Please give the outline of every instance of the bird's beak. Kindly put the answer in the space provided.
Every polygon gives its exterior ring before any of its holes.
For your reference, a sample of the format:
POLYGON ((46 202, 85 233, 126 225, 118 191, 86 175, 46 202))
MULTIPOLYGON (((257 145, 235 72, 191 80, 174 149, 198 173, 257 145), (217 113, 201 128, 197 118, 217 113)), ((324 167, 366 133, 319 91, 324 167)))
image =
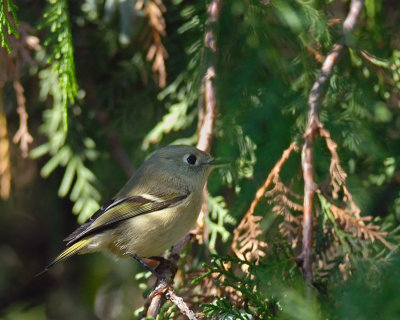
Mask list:
POLYGON ((212 159, 208 161, 204 164, 209 165, 215 168, 218 167, 222 167, 230 164, 228 163, 230 162, 220 159, 212 159))

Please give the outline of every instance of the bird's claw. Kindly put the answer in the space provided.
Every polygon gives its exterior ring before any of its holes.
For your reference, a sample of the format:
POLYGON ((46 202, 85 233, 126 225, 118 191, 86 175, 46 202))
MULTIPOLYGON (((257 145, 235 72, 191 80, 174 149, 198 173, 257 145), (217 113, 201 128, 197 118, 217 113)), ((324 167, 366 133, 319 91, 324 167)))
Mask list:
POLYGON ((165 279, 159 279, 159 283, 149 296, 150 299, 152 299, 157 296, 163 294, 164 294, 168 291, 173 289, 172 288, 167 282, 165 279))

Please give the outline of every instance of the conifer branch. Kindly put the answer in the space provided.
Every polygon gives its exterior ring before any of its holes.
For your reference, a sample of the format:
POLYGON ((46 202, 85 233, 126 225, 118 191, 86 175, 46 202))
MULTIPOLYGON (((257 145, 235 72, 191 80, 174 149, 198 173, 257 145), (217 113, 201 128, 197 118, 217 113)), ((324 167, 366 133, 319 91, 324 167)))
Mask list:
POLYGON ((147 1, 141 0, 136 2, 136 10, 143 10, 148 19, 151 30, 151 34, 149 42, 151 42, 146 57, 147 61, 153 61, 152 70, 155 74, 158 74, 158 86, 163 89, 166 85, 166 80, 167 76, 165 64, 165 60, 168 58, 168 54, 162 42, 162 38, 166 36, 166 23, 163 14, 166 10, 166 8, 161 0, 151 0, 147 1))
POLYGON ((379 231, 379 226, 375 225, 366 225, 365 222, 373 220, 371 216, 361 217, 361 210, 354 201, 351 193, 346 186, 346 182, 347 174, 341 166, 338 154, 336 150, 338 145, 332 139, 328 130, 322 127, 319 131, 319 135, 324 138, 328 149, 331 153, 330 174, 331 179, 330 183, 331 189, 331 196, 327 195, 324 188, 318 188, 330 205, 329 209, 344 231, 351 234, 360 239, 371 240, 372 243, 376 239, 383 243, 388 249, 393 249, 393 246, 384 238, 389 233, 385 232, 379 231), (339 198, 339 193, 344 194, 342 199, 343 205, 340 207, 336 206, 332 201, 339 198))
POLYGON ((254 216, 254 212, 256 207, 265 194, 271 184, 279 179, 279 175, 282 167, 288 159, 293 151, 296 151, 298 147, 295 142, 292 142, 288 148, 284 152, 271 171, 263 185, 258 189, 249 209, 237 227, 235 229, 231 249, 240 259, 244 260, 245 254, 248 261, 255 260, 264 255, 264 250, 267 244, 257 239, 261 232, 259 228, 261 219, 261 217, 254 216), (250 253, 250 256, 246 254, 246 252, 250 253))
POLYGON ((298 249, 301 241, 301 234, 302 216, 293 214, 292 212, 303 212, 303 206, 296 201, 302 200, 302 196, 295 193, 280 180, 279 175, 274 181, 274 188, 266 192, 265 196, 269 198, 268 203, 274 205, 272 211, 283 217, 283 221, 279 225, 279 230, 282 235, 286 237, 293 250, 298 249), (290 199, 294 197, 294 200, 290 199))
POLYGON ((9 35, 13 35, 17 39, 19 36, 17 29, 19 25, 18 22, 17 13, 18 7, 14 4, 12 0, 2 0, 0 3, 0 27, 1 47, 5 47, 10 55, 11 53, 11 47, 9 43, 9 35), (10 14, 12 17, 11 19, 10 14))
POLYGON ((45 21, 42 26, 42 28, 47 26, 52 34, 45 42, 45 46, 51 46, 52 51, 48 59, 51 70, 57 74, 57 81, 62 95, 63 113, 63 120, 64 130, 67 131, 68 127, 68 104, 73 104, 78 93, 78 86, 76 76, 74 57, 74 50, 72 38, 70 19, 67 0, 48 0, 50 7, 44 14, 45 21))
POLYGON ((326 56, 322 66, 321 71, 310 92, 308 102, 309 108, 308 121, 304 136, 305 142, 302 149, 302 166, 304 182, 303 241, 302 253, 298 257, 302 264, 303 275, 308 284, 313 283, 312 258, 312 246, 313 242, 312 238, 313 220, 313 202, 316 186, 314 178, 313 151, 313 147, 314 141, 322 126, 319 119, 319 109, 322 102, 327 82, 331 76, 334 67, 343 49, 349 34, 354 31, 358 19, 361 13, 364 1, 362 0, 351 0, 350 9, 343 25, 343 36, 341 40, 333 46, 332 51, 326 56))
POLYGON ((376 239, 383 243, 388 249, 393 249, 393 247, 385 238, 388 233, 383 231, 379 231, 380 226, 372 225, 367 225, 364 223, 372 220, 372 216, 361 217, 357 217, 351 216, 347 210, 338 207, 330 203, 330 209, 336 220, 343 225, 343 229, 352 234, 358 238, 362 239, 363 238, 372 242, 376 239))

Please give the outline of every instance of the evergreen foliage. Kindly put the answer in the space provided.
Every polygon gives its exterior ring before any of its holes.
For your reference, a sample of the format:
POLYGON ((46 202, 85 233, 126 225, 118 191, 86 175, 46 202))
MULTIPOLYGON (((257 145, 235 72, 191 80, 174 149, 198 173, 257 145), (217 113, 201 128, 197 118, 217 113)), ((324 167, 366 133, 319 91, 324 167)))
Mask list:
POLYGON ((18 37, 18 31, 17 33, 18 23, 17 12, 18 8, 12 1, 8 0, 3 0, 5 1, 1 1, 0 10, 0 26, 1 46, 6 48, 9 54, 11 50, 9 42, 7 38, 7 34, 12 36, 18 37), (11 18, 10 16, 11 13, 11 18))
POLYGON ((44 22, 41 26, 42 28, 46 27, 50 29, 50 34, 44 43, 45 47, 50 47, 50 51, 47 62, 52 73, 57 75, 56 84, 57 82, 60 88, 62 108, 63 112, 64 130, 67 130, 68 103, 73 104, 78 92, 78 87, 76 79, 73 47, 69 16, 68 5, 67 1, 49 0, 49 8, 44 14, 44 22))

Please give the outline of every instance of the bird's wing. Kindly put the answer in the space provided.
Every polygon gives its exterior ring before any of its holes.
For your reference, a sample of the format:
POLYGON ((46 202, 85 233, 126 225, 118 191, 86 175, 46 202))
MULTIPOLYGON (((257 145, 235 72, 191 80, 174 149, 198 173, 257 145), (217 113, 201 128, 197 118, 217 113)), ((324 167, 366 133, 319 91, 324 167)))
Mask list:
POLYGON ((92 218, 63 240, 67 242, 67 246, 69 246, 86 236, 106 229, 119 222, 144 214, 175 206, 189 196, 189 194, 182 194, 174 193, 172 194, 159 196, 155 195, 132 196, 130 197, 119 199, 114 199, 108 202, 97 211, 92 218))

